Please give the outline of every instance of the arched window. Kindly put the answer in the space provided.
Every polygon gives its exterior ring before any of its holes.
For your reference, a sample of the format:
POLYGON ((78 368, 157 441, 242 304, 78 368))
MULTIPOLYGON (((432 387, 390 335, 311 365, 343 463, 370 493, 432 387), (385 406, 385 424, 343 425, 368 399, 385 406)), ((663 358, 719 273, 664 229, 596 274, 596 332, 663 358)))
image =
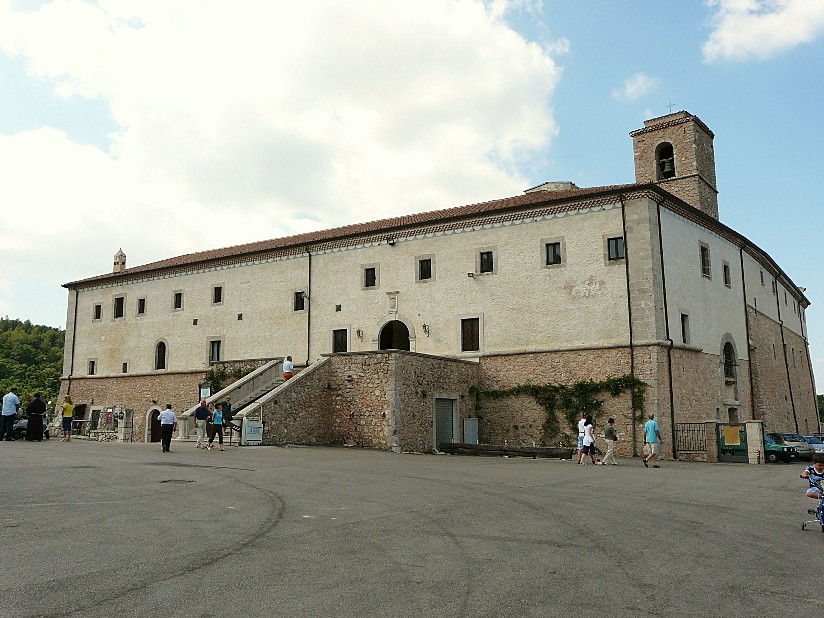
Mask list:
POLYGON ((658 180, 672 178, 676 176, 674 153, 672 144, 666 142, 658 145, 656 149, 656 171, 658 180))
POLYGON ((726 342, 723 347, 724 378, 736 379, 736 363, 734 347, 731 342, 726 342))
POLYGON ((155 370, 166 370, 167 361, 167 347, 165 342, 161 341, 156 344, 155 357, 155 361, 154 366, 155 370))

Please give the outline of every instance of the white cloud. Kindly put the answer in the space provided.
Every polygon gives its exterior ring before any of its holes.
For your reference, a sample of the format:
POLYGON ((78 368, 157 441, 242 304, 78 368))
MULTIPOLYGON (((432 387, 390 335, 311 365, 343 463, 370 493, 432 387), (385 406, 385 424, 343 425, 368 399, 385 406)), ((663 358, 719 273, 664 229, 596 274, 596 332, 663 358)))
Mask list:
POLYGON ((764 60, 802 44, 811 42, 824 35, 824 0, 706 0, 706 4, 717 9, 712 21, 713 29, 708 40, 702 48, 705 61, 710 62, 718 60, 764 60))
MULTIPOLYGON (((556 129, 549 102, 560 74, 548 51, 522 38, 504 22, 503 14, 532 3, 432 0, 403 5, 376 0, 353 3, 330 0, 301 3, 278 1, 203 2, 192 0, 112 0, 51 2, 29 12, 16 11, 8 0, 0 0, 0 51, 25 59, 31 78, 52 85, 56 96, 106 100, 118 127, 109 152, 72 142, 58 126, 0 137, 0 162, 6 179, 0 186, 0 204, 16 204, 17 229, 0 228, 0 260, 22 274, 0 289, 0 296, 23 294, 25 276, 35 280, 48 270, 63 282, 108 271, 113 252, 122 246, 132 265, 183 253, 514 194, 529 185, 516 171, 519 158, 546 149, 556 129)), ((0 297, 0 308, 16 302, 0 297)))
POLYGON ((657 80, 648 76, 643 73, 638 73, 625 80, 621 86, 612 90, 612 96, 617 99, 624 100, 635 100, 653 91, 657 86, 657 80))

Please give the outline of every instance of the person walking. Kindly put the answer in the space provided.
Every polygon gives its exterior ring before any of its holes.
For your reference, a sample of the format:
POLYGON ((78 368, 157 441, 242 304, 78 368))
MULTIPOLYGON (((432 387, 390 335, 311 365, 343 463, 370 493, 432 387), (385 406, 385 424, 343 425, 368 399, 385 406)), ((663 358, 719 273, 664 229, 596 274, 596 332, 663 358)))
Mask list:
POLYGON ((66 395, 64 398, 64 402, 62 406, 62 419, 63 437, 61 441, 67 442, 71 440, 73 415, 75 407, 70 396, 66 395))
POLYGON ((42 400, 39 393, 35 393, 34 397, 27 407, 26 412, 28 419, 26 431, 26 441, 42 441, 44 432, 44 426, 43 422, 46 410, 46 405, 42 400))
MULTIPOLYGON (((597 457, 595 452, 596 448, 594 432, 594 422, 591 415, 587 415, 585 419, 584 434, 582 450, 582 455, 589 455, 591 460, 592 464, 597 465, 598 463, 597 457)), ((586 465, 584 461, 583 465, 586 465)))
POLYGON ((2 417, 0 420, 0 440, 13 441, 15 440, 13 436, 13 428, 17 413, 20 407, 20 400, 17 394, 18 390, 17 387, 12 387, 9 392, 2 399, 2 417))
POLYGON ((614 456, 614 444, 617 439, 617 433, 614 425, 615 419, 609 417, 607 425, 604 430, 604 437, 606 445, 606 454, 602 461, 603 465, 617 465, 614 456))
POLYGON ((208 442, 207 449, 211 450, 215 435, 218 435, 220 449, 218 450, 224 451, 223 442, 223 437, 222 424, 223 418, 222 407, 222 403, 218 403, 217 409, 212 411, 212 430, 211 430, 208 442))
POLYGON ((584 414, 578 423, 578 436, 577 441, 578 461, 578 465, 583 464, 583 440, 585 435, 586 415, 584 414))
POLYGON ((654 469, 660 467, 656 462, 660 449, 661 437, 658 424, 654 419, 654 414, 649 414, 649 420, 644 424, 645 440, 645 448, 648 444, 649 449, 649 453, 644 456, 643 461, 644 467, 648 467, 651 460, 654 469))
POLYGON ((206 404, 206 400, 202 399, 199 407, 195 410, 194 414, 197 431, 197 439, 196 448, 205 448, 206 444, 206 435, 207 423, 210 416, 210 411, 206 404))
POLYGON ((284 381, 287 381, 294 376, 294 364, 291 356, 287 356, 283 364, 283 377, 284 381))
POLYGON ((161 426, 161 436, 162 452, 170 452, 170 445, 173 433, 176 427, 177 418, 172 409, 172 404, 168 403, 165 410, 159 414, 159 418, 161 426))

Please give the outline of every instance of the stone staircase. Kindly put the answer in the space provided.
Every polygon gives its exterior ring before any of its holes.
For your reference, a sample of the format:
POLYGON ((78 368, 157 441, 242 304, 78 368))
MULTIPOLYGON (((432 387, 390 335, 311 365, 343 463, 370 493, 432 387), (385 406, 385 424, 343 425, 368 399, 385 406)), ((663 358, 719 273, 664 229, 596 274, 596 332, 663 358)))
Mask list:
MULTIPOLYGON (((245 411, 261 398, 283 383, 282 372, 283 358, 278 358, 273 360, 236 381, 206 399, 207 404, 224 401, 228 397, 232 397, 232 416, 240 421, 246 416, 245 411)), ((190 443, 194 445, 197 441, 197 431, 194 421, 194 412, 200 404, 199 403, 178 416, 178 435, 173 441, 177 443, 190 443)), ((241 434, 237 431, 232 431, 231 441, 233 446, 239 444, 241 434)), ((224 429, 224 445, 228 444, 230 432, 224 429)))

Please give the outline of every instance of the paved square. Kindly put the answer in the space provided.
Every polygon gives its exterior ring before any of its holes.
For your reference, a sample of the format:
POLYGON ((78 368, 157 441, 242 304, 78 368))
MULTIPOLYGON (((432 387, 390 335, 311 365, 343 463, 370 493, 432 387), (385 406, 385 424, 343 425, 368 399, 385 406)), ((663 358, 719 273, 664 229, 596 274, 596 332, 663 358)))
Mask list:
POLYGON ((2 616, 30 616, 550 616, 780 616, 793 607, 813 616, 824 608, 818 585, 824 534, 816 530, 802 533, 800 525, 813 501, 804 497, 803 464, 760 466, 664 462, 660 470, 645 469, 638 460, 619 460, 620 466, 579 466, 570 461, 389 454, 356 449, 248 447, 209 452, 172 442, 172 453, 162 454, 159 445, 51 441, 0 443, 4 474, 2 497, 2 616))

